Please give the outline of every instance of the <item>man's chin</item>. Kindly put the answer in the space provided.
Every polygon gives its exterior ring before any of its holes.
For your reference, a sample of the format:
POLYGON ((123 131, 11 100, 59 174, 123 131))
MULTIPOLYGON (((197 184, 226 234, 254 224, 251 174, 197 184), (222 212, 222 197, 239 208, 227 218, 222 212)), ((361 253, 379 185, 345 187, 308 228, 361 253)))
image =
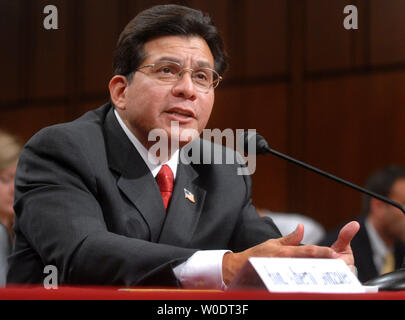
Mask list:
POLYGON ((196 128, 189 126, 171 126, 169 134, 170 138, 170 141, 176 143, 181 147, 187 144, 198 137, 199 137, 200 133, 196 128))
POLYGON ((180 149, 192 141, 199 137, 199 132, 193 129, 187 129, 185 130, 180 130, 180 134, 178 135, 172 135, 171 138, 171 142, 179 146, 180 149))
POLYGON ((172 126, 171 130, 167 128, 160 128, 151 130, 148 137, 148 148, 149 152, 162 162, 164 162, 171 157, 172 154, 177 150, 183 147, 198 137, 199 137, 199 133, 197 130, 193 129, 177 127, 173 128, 172 126))

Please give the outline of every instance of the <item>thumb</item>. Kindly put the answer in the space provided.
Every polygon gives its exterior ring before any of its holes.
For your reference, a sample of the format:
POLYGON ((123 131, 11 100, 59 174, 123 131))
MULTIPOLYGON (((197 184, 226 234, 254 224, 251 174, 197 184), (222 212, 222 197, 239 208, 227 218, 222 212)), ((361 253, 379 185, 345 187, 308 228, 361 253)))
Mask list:
POLYGON ((346 250, 350 244, 351 241, 358 231, 360 227, 359 223, 355 221, 351 221, 342 228, 335 243, 333 244, 331 248, 335 250, 337 252, 342 252, 346 250))
POLYGON ((287 235, 283 237, 278 239, 279 243, 282 245, 292 246, 296 246, 300 244, 303 238, 304 232, 304 228, 303 224, 298 224, 296 229, 294 231, 287 235))

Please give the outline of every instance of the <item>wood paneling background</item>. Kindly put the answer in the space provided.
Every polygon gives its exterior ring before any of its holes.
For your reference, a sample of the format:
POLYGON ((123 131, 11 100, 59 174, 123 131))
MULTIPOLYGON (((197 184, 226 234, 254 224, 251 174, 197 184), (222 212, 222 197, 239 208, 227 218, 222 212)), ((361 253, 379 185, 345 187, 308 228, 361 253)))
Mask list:
MULTIPOLYGON (((209 128, 256 129, 267 138, 273 148, 362 186, 368 175, 376 169, 391 164, 405 165, 403 126, 405 120, 405 20, 402 16, 405 11, 404 0, 190 0, 174 2, 200 9, 210 14, 223 35, 230 58, 230 66, 224 81, 216 91, 216 101, 209 128), (357 5, 359 14, 359 30, 345 30, 343 8, 349 4, 357 5)), ((170 1, 124 0, 0 0, 0 29, 2 48, 0 55, 2 69, 0 103, 0 126, 28 139, 42 127, 61 122, 69 121, 108 100, 107 84, 111 76, 112 54, 120 31, 135 14, 149 6, 170 1), (43 9, 48 3, 58 7, 59 30, 45 30, 43 26, 43 9)), ((258 157, 254 181, 253 198, 256 205, 276 211, 297 212, 313 217, 329 229, 357 215, 361 208, 361 194, 271 156, 258 157)))

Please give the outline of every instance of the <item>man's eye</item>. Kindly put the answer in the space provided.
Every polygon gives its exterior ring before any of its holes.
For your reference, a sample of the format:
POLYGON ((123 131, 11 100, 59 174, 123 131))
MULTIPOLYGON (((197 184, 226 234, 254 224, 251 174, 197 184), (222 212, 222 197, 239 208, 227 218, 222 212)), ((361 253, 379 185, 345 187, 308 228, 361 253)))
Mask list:
POLYGON ((162 69, 162 72, 165 73, 172 73, 172 70, 170 68, 166 67, 162 69))
POLYGON ((208 81, 209 79, 209 77, 206 72, 202 71, 197 71, 195 74, 196 79, 202 81, 208 81))
POLYGON ((168 74, 176 74, 178 72, 176 67, 170 66, 161 66, 163 67, 159 67, 156 71, 157 73, 168 74))

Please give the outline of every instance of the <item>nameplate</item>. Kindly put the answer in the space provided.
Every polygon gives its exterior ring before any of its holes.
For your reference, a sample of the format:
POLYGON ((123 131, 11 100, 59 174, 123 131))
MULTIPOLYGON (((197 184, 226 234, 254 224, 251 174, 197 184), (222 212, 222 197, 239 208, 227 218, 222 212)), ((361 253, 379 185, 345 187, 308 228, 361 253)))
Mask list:
POLYGON ((318 259, 296 258, 250 258, 248 262, 237 275, 229 287, 230 289, 265 288, 272 292, 308 292, 312 293, 316 292, 323 293, 355 293, 375 291, 375 288, 366 287, 362 285, 347 265, 340 259, 318 259))

